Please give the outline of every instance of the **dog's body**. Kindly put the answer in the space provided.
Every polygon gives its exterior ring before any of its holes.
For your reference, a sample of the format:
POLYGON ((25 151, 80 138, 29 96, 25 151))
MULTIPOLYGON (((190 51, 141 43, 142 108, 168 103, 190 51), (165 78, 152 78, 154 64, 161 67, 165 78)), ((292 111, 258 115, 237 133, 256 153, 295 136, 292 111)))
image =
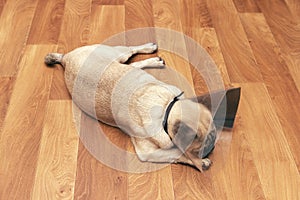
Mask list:
POLYGON ((163 67, 164 63, 161 59, 157 57, 129 64, 124 64, 133 54, 140 53, 153 53, 157 48, 156 44, 150 43, 141 46, 127 47, 122 46, 114 47, 99 45, 87 46, 76 49, 65 55, 53 53, 46 56, 45 61, 49 65, 59 63, 63 65, 65 69, 65 80, 69 91, 72 95, 74 102, 84 111, 90 115, 107 124, 118 127, 131 136, 136 152, 140 160, 154 162, 166 162, 171 163, 182 162, 195 166, 200 170, 208 168, 211 163, 209 159, 202 159, 202 155, 208 153, 203 151, 211 151, 214 145, 216 137, 216 131, 212 121, 212 116, 208 109, 204 106, 184 98, 180 89, 174 86, 166 84, 156 79, 151 75, 142 70, 143 67, 163 67), (166 122, 166 111, 171 102, 178 97, 178 100, 167 113, 168 117, 166 122), (168 124, 166 131, 163 126, 164 123, 168 124), (183 134, 178 134, 179 130, 183 131, 183 134))

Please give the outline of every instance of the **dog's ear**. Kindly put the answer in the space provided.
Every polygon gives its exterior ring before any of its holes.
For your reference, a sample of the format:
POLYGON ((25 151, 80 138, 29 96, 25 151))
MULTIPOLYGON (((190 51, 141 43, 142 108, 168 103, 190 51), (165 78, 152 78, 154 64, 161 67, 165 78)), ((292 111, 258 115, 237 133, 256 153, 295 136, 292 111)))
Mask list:
POLYGON ((196 136, 196 132, 195 132, 187 125, 179 120, 177 120, 174 125, 173 128, 174 137, 173 140, 174 144, 183 152, 191 145, 196 136))
POLYGON ((200 154, 202 143, 203 143, 203 139, 197 136, 197 134, 194 130, 184 123, 178 120, 175 124, 173 128, 173 132, 175 135, 173 142, 185 155, 188 159, 190 159, 195 167, 201 171, 202 171, 202 158, 203 157, 199 156, 202 152, 200 154))
POLYGON ((209 93, 206 94, 203 94, 203 95, 190 98, 190 100, 196 103, 198 103, 202 104, 208 108, 210 111, 212 106, 211 97, 209 93))

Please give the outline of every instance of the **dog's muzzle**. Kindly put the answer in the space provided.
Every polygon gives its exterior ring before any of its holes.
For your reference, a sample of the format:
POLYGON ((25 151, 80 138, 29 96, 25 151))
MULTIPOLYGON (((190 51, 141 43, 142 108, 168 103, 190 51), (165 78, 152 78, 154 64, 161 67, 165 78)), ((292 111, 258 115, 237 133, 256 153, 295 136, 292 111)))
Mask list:
POLYGON ((203 151, 201 151, 199 152, 203 154, 201 155, 198 156, 204 158, 208 157, 208 156, 213 150, 214 149, 217 136, 217 132, 216 129, 213 129, 207 136, 204 142, 203 151))

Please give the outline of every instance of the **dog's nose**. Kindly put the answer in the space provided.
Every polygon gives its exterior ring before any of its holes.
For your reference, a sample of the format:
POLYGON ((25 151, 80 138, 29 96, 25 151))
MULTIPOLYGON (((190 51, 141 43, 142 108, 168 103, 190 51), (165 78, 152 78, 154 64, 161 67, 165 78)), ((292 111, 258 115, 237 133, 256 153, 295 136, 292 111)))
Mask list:
POLYGON ((202 158, 206 158, 213 150, 215 146, 215 143, 217 135, 217 132, 214 128, 207 136, 204 142, 203 151, 201 156, 202 158))

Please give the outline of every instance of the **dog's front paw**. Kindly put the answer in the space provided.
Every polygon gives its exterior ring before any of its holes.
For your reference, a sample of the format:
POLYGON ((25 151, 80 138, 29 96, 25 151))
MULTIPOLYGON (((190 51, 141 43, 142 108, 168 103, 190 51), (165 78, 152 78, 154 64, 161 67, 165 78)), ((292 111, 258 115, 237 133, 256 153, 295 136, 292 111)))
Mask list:
POLYGON ((212 165, 212 161, 210 159, 206 158, 204 159, 202 159, 202 170, 206 170, 210 168, 209 167, 212 165))

